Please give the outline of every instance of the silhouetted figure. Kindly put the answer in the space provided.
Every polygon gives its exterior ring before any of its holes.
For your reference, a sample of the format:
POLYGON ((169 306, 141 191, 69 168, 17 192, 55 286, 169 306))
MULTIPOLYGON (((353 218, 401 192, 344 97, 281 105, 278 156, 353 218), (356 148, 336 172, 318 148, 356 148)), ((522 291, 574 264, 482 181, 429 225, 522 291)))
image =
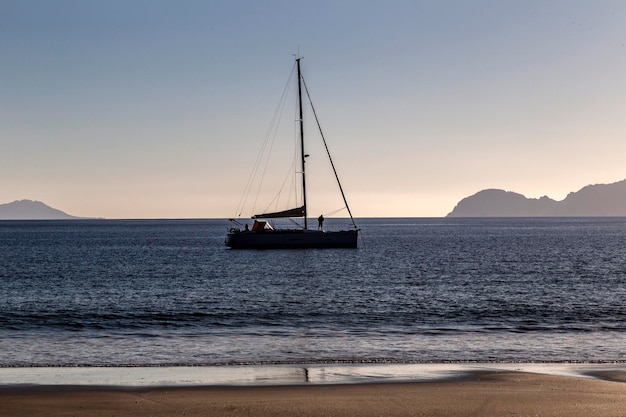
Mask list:
POLYGON ((324 219, 323 215, 320 215, 318 218, 318 230, 323 230, 323 225, 324 219))
POLYGON ((245 225, 244 231, 248 232, 249 231, 249 227, 247 223, 245 225))

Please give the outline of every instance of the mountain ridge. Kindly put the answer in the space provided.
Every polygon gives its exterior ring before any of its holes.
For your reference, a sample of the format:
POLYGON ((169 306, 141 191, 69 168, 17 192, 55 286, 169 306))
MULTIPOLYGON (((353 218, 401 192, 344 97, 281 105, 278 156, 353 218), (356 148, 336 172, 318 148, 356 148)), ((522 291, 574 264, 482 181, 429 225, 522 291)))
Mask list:
POLYGON ((17 200, 13 202, 4 204, 0 204, 0 220, 51 220, 74 219, 84 219, 84 217, 73 216, 62 211, 49 206, 40 201, 24 199, 22 200, 17 200))
POLYGON ((499 189, 486 189, 461 200, 446 217, 583 217, 626 216, 626 180, 609 184, 596 184, 588 185, 575 192, 571 192, 560 202, 545 196, 538 198, 528 198, 521 194, 499 189))

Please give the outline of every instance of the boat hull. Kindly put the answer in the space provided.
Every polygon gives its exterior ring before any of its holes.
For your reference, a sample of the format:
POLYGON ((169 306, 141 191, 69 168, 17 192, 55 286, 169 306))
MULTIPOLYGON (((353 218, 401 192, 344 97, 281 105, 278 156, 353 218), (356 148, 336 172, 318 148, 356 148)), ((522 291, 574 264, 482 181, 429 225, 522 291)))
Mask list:
POLYGON ((358 230, 338 231, 288 230, 274 230, 261 232, 245 231, 233 231, 228 233, 225 241, 225 245, 234 249, 281 249, 322 248, 357 248, 358 230))

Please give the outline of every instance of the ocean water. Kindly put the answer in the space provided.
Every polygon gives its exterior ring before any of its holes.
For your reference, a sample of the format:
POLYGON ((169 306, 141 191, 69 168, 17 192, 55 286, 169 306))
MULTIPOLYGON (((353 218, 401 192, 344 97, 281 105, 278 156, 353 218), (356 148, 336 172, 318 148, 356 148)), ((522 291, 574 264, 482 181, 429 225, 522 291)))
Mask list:
MULTIPOLYGON (((167 366, 299 364, 408 364, 464 362, 626 362, 626 218, 460 219, 393 218, 356 220, 363 231, 359 249, 281 250, 230 250, 223 243, 228 224, 225 220, 101 220, 0 222, 0 367, 167 366)), ((325 225, 336 228, 348 223, 344 220, 328 219, 325 225)))

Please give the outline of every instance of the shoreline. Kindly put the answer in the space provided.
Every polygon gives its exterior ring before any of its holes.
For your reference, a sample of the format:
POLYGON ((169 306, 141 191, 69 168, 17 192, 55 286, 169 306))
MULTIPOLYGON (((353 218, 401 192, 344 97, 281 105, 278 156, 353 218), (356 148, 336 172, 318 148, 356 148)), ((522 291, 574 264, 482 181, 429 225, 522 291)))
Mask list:
POLYGON ((565 416, 572 417, 598 415, 605 417, 622 416, 626 401, 626 372, 622 369, 612 376, 622 378, 622 383, 591 378, 512 371, 475 371, 456 378, 407 382, 245 386, 110 387, 88 386, 59 386, 0 387, 0 415, 8 417, 87 415, 95 417, 116 415, 161 417, 179 415, 190 417, 245 416, 255 415, 268 416, 317 416, 321 415, 370 417, 383 415, 392 417, 411 416, 436 417, 463 416, 500 417, 506 415, 556 417, 565 416))
POLYGON ((477 373, 521 373, 626 382, 626 363, 430 363, 426 364, 297 364, 216 366, 120 367, 14 367, 0 368, 0 389, 14 387, 64 387, 158 388, 232 386, 262 387, 267 386, 300 386, 389 383, 434 382, 463 379, 477 373))

